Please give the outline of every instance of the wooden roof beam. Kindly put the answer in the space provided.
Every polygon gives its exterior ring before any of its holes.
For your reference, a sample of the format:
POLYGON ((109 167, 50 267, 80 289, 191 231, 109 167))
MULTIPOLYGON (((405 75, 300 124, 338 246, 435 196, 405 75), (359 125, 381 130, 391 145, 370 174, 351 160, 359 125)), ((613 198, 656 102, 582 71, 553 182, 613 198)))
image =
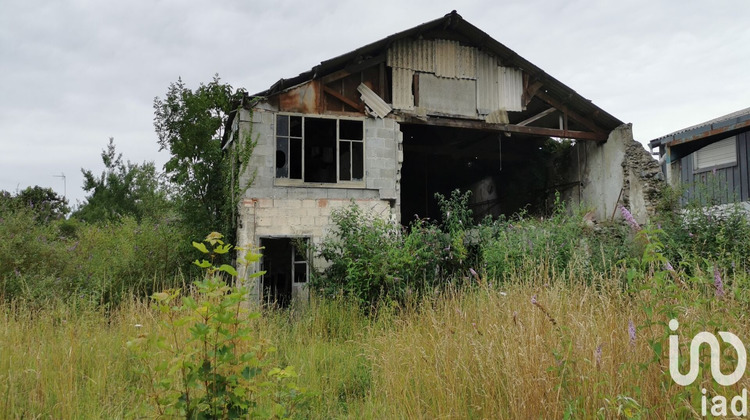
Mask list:
POLYGON ((608 133, 590 119, 580 115, 570 109, 562 102, 554 98, 542 91, 536 93, 535 95, 545 102, 561 111, 564 114, 593 131, 597 133, 608 133))
POLYGON ((513 133, 547 137, 567 138, 583 140, 590 140, 598 142, 603 142, 607 140, 608 134, 604 132, 594 132, 571 130, 565 130, 548 128, 524 126, 513 124, 500 124, 488 123, 483 121, 443 118, 419 117, 407 114, 403 116, 402 122, 407 123, 471 129, 489 131, 513 133))

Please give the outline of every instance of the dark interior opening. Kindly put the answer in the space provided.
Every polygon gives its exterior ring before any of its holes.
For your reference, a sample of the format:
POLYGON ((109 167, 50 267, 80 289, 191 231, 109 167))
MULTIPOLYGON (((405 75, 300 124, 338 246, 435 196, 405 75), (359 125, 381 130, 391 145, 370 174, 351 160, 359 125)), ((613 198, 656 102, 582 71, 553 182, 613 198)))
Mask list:
POLYGON ((305 182, 310 182, 333 183, 337 182, 336 169, 336 143, 337 139, 336 130, 336 119, 305 118, 305 122, 304 126, 305 152, 304 158, 305 164, 304 170, 305 174, 304 179, 305 182))
POLYGON ((262 238, 260 242, 263 248, 262 270, 266 271, 263 277, 263 304, 276 305, 282 307, 288 306, 291 300, 292 292, 292 261, 291 257, 293 248, 290 238, 262 238))
POLYGON ((401 211, 402 223, 407 225, 417 218, 429 218, 437 221, 441 217, 435 193, 448 197, 453 190, 472 191, 470 205, 473 211, 475 220, 482 220, 487 214, 496 217, 500 215, 510 216, 524 209, 533 214, 543 213, 548 204, 548 195, 558 180, 559 150, 553 145, 560 144, 548 138, 516 135, 509 137, 499 132, 415 124, 402 124, 404 156, 401 181, 401 211))

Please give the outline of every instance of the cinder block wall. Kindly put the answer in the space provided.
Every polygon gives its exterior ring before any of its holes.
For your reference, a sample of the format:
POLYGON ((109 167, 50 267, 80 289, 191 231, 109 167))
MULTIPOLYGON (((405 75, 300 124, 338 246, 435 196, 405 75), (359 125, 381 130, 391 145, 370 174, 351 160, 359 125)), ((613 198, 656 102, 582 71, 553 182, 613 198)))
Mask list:
MULTIPOLYGON (((240 128, 240 138, 244 138, 249 134, 257 141, 248 171, 240 177, 241 185, 246 185, 254 174, 254 180, 244 196, 239 211, 238 246, 258 245, 260 238, 273 236, 308 237, 315 243, 319 243, 332 229, 330 216, 334 209, 346 207, 353 202, 366 211, 398 221, 400 217, 399 205, 400 201, 400 171, 403 153, 401 149, 402 137, 398 124, 392 119, 365 118, 365 188, 344 188, 335 184, 328 186, 275 186, 275 112, 257 108, 253 113, 242 109, 239 114, 240 128)), ((258 297, 259 288, 257 282, 251 286, 254 296, 258 297)), ((320 267, 324 261, 312 261, 315 266, 320 267)), ((260 267, 250 267, 254 271, 260 267)))

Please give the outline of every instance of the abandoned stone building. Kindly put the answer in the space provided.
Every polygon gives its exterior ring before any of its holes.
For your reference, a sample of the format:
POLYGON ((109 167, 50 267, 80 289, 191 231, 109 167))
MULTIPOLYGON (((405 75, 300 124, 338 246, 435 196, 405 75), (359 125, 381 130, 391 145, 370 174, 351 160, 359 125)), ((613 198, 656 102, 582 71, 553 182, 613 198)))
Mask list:
POLYGON ((440 18, 390 36, 324 62, 291 79, 281 79, 265 91, 246 98, 228 121, 224 145, 228 151, 250 136, 257 141, 244 182, 255 176, 239 206, 238 245, 259 244, 265 247, 262 268, 268 272, 253 291, 256 298, 264 296, 283 301, 307 296, 308 262, 294 248, 294 238, 317 242, 330 231, 330 212, 351 203, 405 225, 416 218, 439 218, 435 193, 449 194, 453 189, 471 190, 474 216, 512 214, 522 209, 543 214, 558 191, 569 203, 589 205, 599 219, 611 219, 619 202, 628 206, 637 218, 644 219, 649 211, 650 180, 660 172, 657 164, 632 137, 631 128, 468 22, 454 11, 440 18))

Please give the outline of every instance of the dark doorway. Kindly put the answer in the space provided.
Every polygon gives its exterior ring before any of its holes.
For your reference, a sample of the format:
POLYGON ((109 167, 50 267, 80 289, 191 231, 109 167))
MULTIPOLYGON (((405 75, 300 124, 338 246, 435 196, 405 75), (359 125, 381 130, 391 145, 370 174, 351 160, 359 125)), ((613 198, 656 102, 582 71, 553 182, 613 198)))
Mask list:
POLYGON ((304 257, 295 246, 295 240, 307 241, 307 238, 295 238, 283 237, 281 238, 261 238, 260 242, 262 247, 262 270, 266 271, 263 277, 263 303, 267 305, 275 305, 281 307, 288 307, 294 295, 295 288, 299 289, 307 284, 309 273, 308 265, 304 257))

